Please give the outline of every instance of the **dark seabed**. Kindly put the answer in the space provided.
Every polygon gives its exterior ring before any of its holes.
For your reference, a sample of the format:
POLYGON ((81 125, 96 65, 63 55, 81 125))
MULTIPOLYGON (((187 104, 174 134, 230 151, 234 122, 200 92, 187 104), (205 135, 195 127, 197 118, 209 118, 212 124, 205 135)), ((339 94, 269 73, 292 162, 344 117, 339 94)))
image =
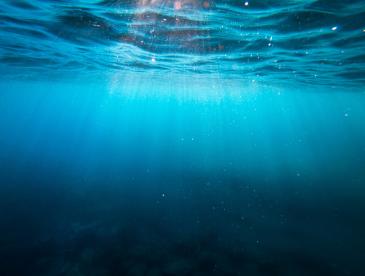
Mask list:
POLYGON ((191 0, 17 1, 3 0, 0 4, 0 274, 6 276, 87 276, 120 275, 133 276, 206 275, 317 276, 364 275, 365 227, 365 1, 287 0, 235 1, 191 0))

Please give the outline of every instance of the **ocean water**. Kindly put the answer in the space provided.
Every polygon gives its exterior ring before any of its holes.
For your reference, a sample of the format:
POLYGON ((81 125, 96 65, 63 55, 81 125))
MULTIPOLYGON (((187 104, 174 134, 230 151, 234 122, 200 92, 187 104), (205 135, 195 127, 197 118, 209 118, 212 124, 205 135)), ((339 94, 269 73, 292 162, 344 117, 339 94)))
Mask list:
POLYGON ((364 275, 365 219, 365 1, 287 0, 216 1, 210 0, 166 0, 22 1, 2 0, 0 7, 0 276, 82 276, 124 275, 128 276, 217 275, 289 276, 296 275, 364 275))

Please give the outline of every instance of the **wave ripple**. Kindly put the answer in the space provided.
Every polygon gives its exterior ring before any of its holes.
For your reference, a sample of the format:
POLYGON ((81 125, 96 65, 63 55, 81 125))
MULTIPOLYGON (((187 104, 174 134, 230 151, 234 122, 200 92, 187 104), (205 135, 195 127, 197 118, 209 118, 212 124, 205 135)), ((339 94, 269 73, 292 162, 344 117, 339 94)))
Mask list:
POLYGON ((265 0, 239 1, 187 0, 151 0, 49 1, 45 0, 27 1, 8 1, 0 1, 0 55, 2 74, 18 72, 22 74, 55 72, 59 73, 101 71, 174 72, 184 74, 217 74, 240 79, 259 80, 270 82, 283 82, 292 81, 328 85, 365 85, 365 6, 362 0, 353 0, 349 3, 337 0, 287 0, 283 1, 265 0))

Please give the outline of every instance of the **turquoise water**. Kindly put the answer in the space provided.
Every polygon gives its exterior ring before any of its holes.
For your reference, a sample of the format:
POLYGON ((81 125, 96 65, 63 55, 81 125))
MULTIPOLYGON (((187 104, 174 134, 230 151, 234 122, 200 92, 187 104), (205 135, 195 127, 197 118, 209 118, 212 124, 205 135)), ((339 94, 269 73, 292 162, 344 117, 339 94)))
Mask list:
POLYGON ((361 1, 317 1, 313 0, 261 1, 173 1, 151 0, 129 1, 1 1, 0 9, 0 275, 144 275, 153 276, 186 275, 362 275, 365 243, 365 107, 365 59, 365 3, 361 1))

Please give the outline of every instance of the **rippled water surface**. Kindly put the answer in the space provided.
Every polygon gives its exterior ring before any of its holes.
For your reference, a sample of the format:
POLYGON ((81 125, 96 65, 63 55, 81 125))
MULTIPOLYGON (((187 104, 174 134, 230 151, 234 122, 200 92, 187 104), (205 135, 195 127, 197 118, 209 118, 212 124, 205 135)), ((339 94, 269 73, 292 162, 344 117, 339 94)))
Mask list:
POLYGON ((251 0, 247 1, 179 0, 95 0, 91 1, 3 0, 0 4, 0 276, 328 276, 364 276, 365 217, 365 0, 251 0))
POLYGON ((0 51, 1 67, 9 74, 22 68, 20 74, 33 74, 49 72, 55 70, 59 73, 114 71, 151 71, 161 73, 169 72, 201 74, 217 74, 242 79, 257 80, 267 82, 286 82, 289 77, 297 82, 326 85, 330 82, 334 85, 363 85, 365 81, 364 59, 365 27, 365 6, 362 0, 342 1, 309 0, 261 1, 162 0, 116 1, 37 1, 2 1, 0 5, 1 33, 0 40, 1 46, 0 51))

